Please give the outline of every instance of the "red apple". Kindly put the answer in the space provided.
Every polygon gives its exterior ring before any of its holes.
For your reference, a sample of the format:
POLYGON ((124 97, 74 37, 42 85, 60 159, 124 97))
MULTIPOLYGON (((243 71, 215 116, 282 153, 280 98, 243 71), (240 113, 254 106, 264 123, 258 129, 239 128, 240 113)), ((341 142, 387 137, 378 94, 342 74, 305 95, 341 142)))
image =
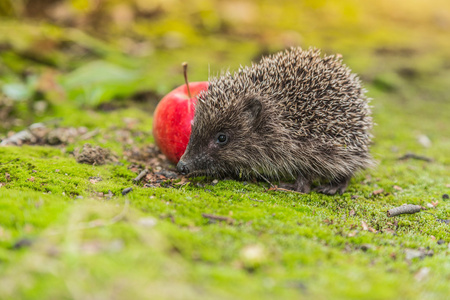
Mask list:
POLYGON ((196 82, 188 83, 190 88, 185 84, 173 90, 162 99, 157 106, 154 114, 153 127, 153 134, 156 144, 164 155, 172 162, 176 164, 184 153, 188 144, 191 132, 191 122, 194 116, 196 100, 196 96, 203 90, 208 89, 208 82, 204 81, 202 82, 196 82))

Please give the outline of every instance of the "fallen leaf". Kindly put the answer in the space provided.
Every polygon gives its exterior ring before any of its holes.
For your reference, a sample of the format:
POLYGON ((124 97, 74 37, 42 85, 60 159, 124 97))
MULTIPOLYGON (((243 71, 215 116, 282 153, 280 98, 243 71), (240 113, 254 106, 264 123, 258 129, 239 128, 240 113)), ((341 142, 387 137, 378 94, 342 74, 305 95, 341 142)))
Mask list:
POLYGON ((384 232, 392 234, 396 234, 396 231, 390 228, 386 228, 385 230, 384 228, 384 232))
POLYGON ((358 231, 355 230, 351 231, 348 235, 348 237, 352 237, 356 236, 357 232, 358 231))
POLYGON ((363 229, 363 230, 367 231, 369 228, 366 222, 365 221, 361 221, 361 225, 363 229))
POLYGON ((384 189, 380 188, 382 189, 380 189, 373 191, 373 195, 378 195, 384 192, 384 189))

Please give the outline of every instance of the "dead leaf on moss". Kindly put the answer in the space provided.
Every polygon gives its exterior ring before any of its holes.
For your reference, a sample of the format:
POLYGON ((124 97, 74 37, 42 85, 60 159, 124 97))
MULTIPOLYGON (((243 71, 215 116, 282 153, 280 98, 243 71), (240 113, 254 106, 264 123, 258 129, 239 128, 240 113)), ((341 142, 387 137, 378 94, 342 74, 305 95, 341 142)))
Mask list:
POLYGON ((367 231, 369 228, 366 222, 365 221, 361 221, 361 225, 363 229, 363 230, 367 231))
POLYGON ((382 189, 380 189, 373 191, 372 195, 373 194, 374 195, 378 195, 384 192, 384 189, 380 188, 382 189))

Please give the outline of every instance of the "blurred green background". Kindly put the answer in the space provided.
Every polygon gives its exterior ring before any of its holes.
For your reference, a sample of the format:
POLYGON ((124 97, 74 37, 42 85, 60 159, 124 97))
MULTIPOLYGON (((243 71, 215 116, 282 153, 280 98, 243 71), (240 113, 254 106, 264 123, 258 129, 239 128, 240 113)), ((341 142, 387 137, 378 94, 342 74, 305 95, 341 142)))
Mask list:
POLYGON ((59 105, 71 105, 75 108, 115 108, 130 104, 129 100, 146 104, 149 112, 163 95, 183 82, 180 63, 187 60, 190 64, 190 81, 201 81, 225 69, 233 69, 257 60, 263 55, 292 46, 321 48, 327 54, 339 53, 344 55, 344 60, 352 69, 360 74, 365 83, 383 91, 395 89, 405 83, 428 91, 426 98, 432 102, 441 98, 448 100, 448 90, 442 82, 450 82, 450 4, 447 0, 373 1, 341 0, 267 1, 179 0, 0 0, 0 59, 1 123, 3 131, 35 121, 38 116, 57 114, 59 105))

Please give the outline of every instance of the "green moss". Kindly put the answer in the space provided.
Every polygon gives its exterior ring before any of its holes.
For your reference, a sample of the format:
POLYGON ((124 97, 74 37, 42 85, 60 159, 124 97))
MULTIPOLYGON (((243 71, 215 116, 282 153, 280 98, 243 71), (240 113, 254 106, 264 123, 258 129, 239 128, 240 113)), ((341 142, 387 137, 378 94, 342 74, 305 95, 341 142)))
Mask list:
MULTIPOLYGON (((0 84, 22 82, 24 70, 41 74, 51 65, 59 70, 54 82, 63 83, 78 73, 79 86, 71 91, 29 91, 48 100, 49 109, 32 121, 46 121, 62 118, 60 126, 84 126, 99 133, 89 139, 58 147, 42 146, 0 147, 0 294, 2 299, 71 299, 75 298, 162 299, 362 299, 445 299, 449 293, 450 265, 449 260, 450 226, 441 220, 450 220, 450 200, 441 197, 450 193, 450 111, 447 31, 436 28, 439 18, 429 13, 436 5, 423 3, 423 10, 408 4, 396 3, 394 10, 382 3, 367 5, 353 1, 249 2, 249 7, 258 13, 230 18, 219 2, 194 1, 161 7, 163 14, 150 18, 136 19, 126 34, 146 39, 151 47, 145 55, 128 54, 122 45, 125 34, 116 28, 110 41, 94 38, 78 30, 11 21, 0 22, 0 42, 11 47, 0 54, 0 84), (263 53, 275 51, 290 44, 321 47, 328 53, 342 53, 347 64, 360 74, 372 100, 375 125, 372 153, 379 163, 375 168, 355 175, 345 195, 331 196, 269 191, 266 182, 252 183, 224 180, 213 186, 210 178, 197 177, 188 185, 172 188, 146 188, 131 181, 135 176, 123 154, 131 147, 142 147, 154 141, 151 135, 151 104, 126 101, 134 93, 149 91, 155 99, 183 83, 180 62, 189 60, 191 81, 206 80, 211 65, 211 75, 229 66, 233 70, 241 64, 246 65, 263 53), (126 68, 130 84, 116 85, 107 80, 93 87, 91 96, 96 102, 109 101, 120 109, 108 112, 80 107, 84 84, 104 75, 101 71, 80 75, 85 63, 102 60, 119 73, 126 68), (95 166, 78 164, 71 153, 86 142, 108 148, 119 157, 120 163, 95 166), (58 50, 26 56, 33 49, 36 41, 45 37, 52 44, 81 45, 88 50, 82 55, 58 50), (421 213, 388 218, 386 210, 407 203, 426 206, 437 201, 437 206, 421 213), (432 158, 432 162, 397 159, 409 151, 432 158), (171 30, 179 30, 180 46, 171 48, 165 44, 171 30), (229 217, 229 222, 207 219, 203 214, 229 217), (429 147, 418 142, 420 135, 430 138, 429 147), (126 131, 133 143, 124 142, 121 135, 126 131), (120 191, 131 186, 133 191, 123 197, 120 191), (110 199, 98 195, 110 191, 115 195, 110 199), (411 251, 418 251, 419 257, 411 257, 411 251), (14 27, 16 35, 6 34, 14 27), (97 183, 91 177, 102 178, 97 183)), ((16 105, 18 119, 31 114, 27 102, 16 105)))

